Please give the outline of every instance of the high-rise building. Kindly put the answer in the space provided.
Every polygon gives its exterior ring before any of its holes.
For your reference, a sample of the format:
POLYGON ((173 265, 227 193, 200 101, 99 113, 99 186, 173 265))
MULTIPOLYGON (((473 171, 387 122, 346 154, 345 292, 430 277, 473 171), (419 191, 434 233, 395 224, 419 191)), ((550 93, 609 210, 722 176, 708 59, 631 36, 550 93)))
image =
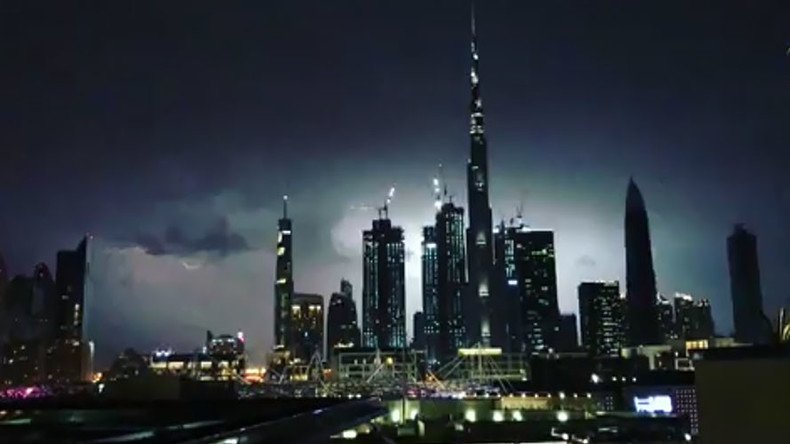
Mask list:
POLYGON ((576 315, 572 313, 560 314, 559 323, 559 330, 556 342, 556 350, 562 352, 571 352, 577 350, 579 346, 578 340, 577 321, 576 315))
POLYGON ((90 297, 90 287, 88 277, 90 263, 89 258, 89 245, 91 237, 86 235, 75 250, 62 250, 57 253, 56 283, 56 290, 60 300, 57 323, 60 337, 64 339, 79 340, 87 339, 86 326, 89 320, 85 317, 85 309, 90 297))
POLYGON ((295 293, 292 298, 291 309, 291 347, 294 358, 309 361, 316 352, 324 357, 324 301, 323 296, 316 294, 295 293))
POLYGON ((363 323, 362 342, 364 347, 383 349, 406 347, 405 304, 405 253, 403 229, 392 225, 385 210, 384 215, 373 221, 372 229, 363 231, 363 323))
POLYGON ((728 238, 727 245, 731 294, 735 333, 735 339, 739 342, 760 344, 767 341, 770 330, 770 324, 764 314, 763 309, 756 235, 751 234, 743 225, 737 224, 733 232, 728 238))
POLYGON ((466 346, 466 334, 464 320, 463 302, 466 279, 463 208, 455 206, 452 202, 445 202, 436 214, 436 223, 435 227, 436 239, 438 302, 439 337, 438 346, 438 356, 440 360, 455 356, 458 349, 466 346))
POLYGON ((55 342, 48 351, 47 360, 48 379, 55 381, 88 381, 92 376, 93 345, 88 335, 90 331, 90 317, 86 315, 86 309, 92 298, 92 288, 89 277, 90 271, 90 246, 92 237, 88 235, 84 237, 75 250, 65 250, 57 252, 57 264, 55 284, 58 301, 55 317, 55 342))
POLYGON ((439 311, 438 258, 436 232, 436 226, 424 226, 421 247, 422 277, 422 305, 424 316, 424 336, 427 364, 433 368, 438 365, 439 329, 439 311))
POLYGON ((641 193, 635 182, 631 179, 628 186, 626 201, 625 224, 626 276, 627 319, 628 323, 627 335, 628 344, 634 346, 661 343, 661 337, 655 301, 657 290, 652 256, 648 217, 644 201, 641 193))
POLYGON ((36 335, 42 344, 50 344, 55 338, 56 333, 55 324, 55 319, 58 309, 58 299, 56 298, 55 283, 51 274, 46 264, 42 262, 36 265, 33 272, 32 281, 32 289, 30 313, 36 325, 36 335))
POLYGON ((674 299, 676 322, 676 331, 677 337, 686 340, 694 340, 709 339, 714 337, 714 324, 712 316, 710 302, 706 299, 695 300, 691 295, 680 293, 676 293, 674 299))
POLYGON ((423 311, 416 311, 413 316, 413 338, 411 346, 413 350, 425 350, 425 317, 423 311))
POLYGON ((329 305, 327 316, 327 351, 330 355, 337 348, 346 348, 357 347, 361 345, 360 338, 360 331, 358 327, 356 305, 352 293, 352 285, 345 279, 341 281, 341 292, 332 294, 329 305))
POLYGON ((665 343, 670 340, 677 339, 677 335, 674 314, 673 304, 669 299, 660 294, 656 294, 656 308, 660 330, 663 342, 665 343))
POLYGON ((600 281, 598 282, 583 282, 578 286, 579 307, 582 345, 589 353, 595 356, 614 356, 619 354, 619 350, 625 346, 624 316, 625 302, 620 294, 619 281, 600 281))
POLYGON ((283 217, 279 219, 278 224, 276 271, 274 291, 274 342, 275 348, 288 349, 291 336, 291 309, 294 290, 292 252, 292 223, 287 214, 287 196, 283 196, 283 217))
POLYGON ((559 312, 557 298, 557 285, 553 235, 553 231, 532 229, 520 224, 508 226, 500 225, 495 232, 496 245, 497 271, 495 280, 497 291, 494 300, 496 308, 496 325, 492 329, 495 338, 494 345, 516 352, 524 351, 529 352, 551 348, 555 348, 559 327, 559 312), (504 345, 497 343, 503 335, 505 339, 504 345))
POLYGON ((475 17, 472 13, 471 24, 471 90, 470 113, 470 136, 471 140, 470 155, 467 167, 467 190, 469 214, 469 225, 466 238, 468 245, 468 271, 469 287, 466 306, 466 328, 471 344, 480 344, 488 347, 491 342, 491 327, 492 309, 491 298, 493 250, 492 245, 492 218, 489 200, 489 179, 487 159, 487 143, 484 131, 484 117, 479 75, 479 58, 477 44, 475 17))

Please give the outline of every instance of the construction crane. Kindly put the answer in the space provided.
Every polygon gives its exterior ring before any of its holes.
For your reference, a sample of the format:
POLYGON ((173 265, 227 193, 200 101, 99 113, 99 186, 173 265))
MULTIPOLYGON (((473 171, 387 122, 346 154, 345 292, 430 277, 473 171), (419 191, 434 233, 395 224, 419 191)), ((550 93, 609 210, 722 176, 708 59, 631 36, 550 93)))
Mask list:
POLYGON ((388 219, 389 207, 395 194, 395 186, 393 185, 389 190, 385 199, 383 206, 377 208, 378 214, 379 219, 388 219))

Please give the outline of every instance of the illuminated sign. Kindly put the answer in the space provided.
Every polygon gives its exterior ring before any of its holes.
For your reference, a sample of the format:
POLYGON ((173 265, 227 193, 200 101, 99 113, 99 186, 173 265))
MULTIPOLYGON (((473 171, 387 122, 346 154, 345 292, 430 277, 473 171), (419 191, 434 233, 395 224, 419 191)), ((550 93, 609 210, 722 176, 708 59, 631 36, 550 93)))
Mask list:
POLYGON ((670 397, 665 395, 657 395, 643 398, 635 397, 633 399, 636 412, 657 413, 671 413, 673 409, 672 406, 672 401, 670 397))

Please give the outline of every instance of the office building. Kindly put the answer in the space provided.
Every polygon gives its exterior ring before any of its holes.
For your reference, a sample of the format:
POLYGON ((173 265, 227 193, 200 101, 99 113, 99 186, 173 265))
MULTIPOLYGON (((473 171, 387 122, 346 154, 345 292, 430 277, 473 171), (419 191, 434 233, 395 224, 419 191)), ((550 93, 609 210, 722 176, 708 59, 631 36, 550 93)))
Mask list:
POLYGON ((392 225, 385 210, 372 224, 372 228, 363 232, 363 321, 362 342, 364 347, 384 349, 406 347, 405 292, 405 253, 403 229, 392 225))
POLYGON ((92 377, 93 345, 88 336, 90 321, 86 308, 92 298, 92 288, 89 277, 90 269, 90 252, 92 237, 86 235, 75 250, 65 250, 57 252, 57 263, 55 285, 58 301, 55 317, 55 341, 47 352, 47 376, 49 380, 62 382, 87 381, 92 377))
POLYGON ((663 343, 677 338, 677 335, 674 316, 674 311, 672 301, 660 294, 657 294, 656 299, 656 307, 660 331, 663 343))
POLYGON ((489 175, 487 159, 487 142, 484 130, 484 117, 479 74, 479 60, 475 19, 473 14, 471 22, 471 90, 470 113, 470 135, 471 143, 467 169, 467 191, 469 214, 469 225, 466 237, 468 257, 468 272, 469 288, 465 307, 466 327, 470 343, 489 347, 491 341, 491 322, 492 314, 491 293, 493 265, 492 226, 492 217, 489 199, 489 175))
POLYGON ((413 339, 410 347, 414 350, 423 350, 426 348, 425 341, 425 314, 421 311, 416 311, 413 316, 413 339))
POLYGON ((709 339, 714 337, 714 325, 712 317, 710 302, 706 299, 694 300, 694 298, 688 294, 676 293, 674 298, 676 319, 677 337, 687 341, 709 339))
POLYGON ((292 334, 290 347, 294 358, 306 362, 310 360, 314 354, 319 354, 322 358, 324 354, 324 301, 323 296, 316 294, 295 293, 292 298, 291 309, 291 328, 292 334))
POLYGON ((494 233, 497 248, 496 255, 497 261, 495 279, 497 291, 494 300, 496 325, 492 329, 495 338, 494 345, 513 352, 531 352, 555 347, 559 328, 559 312, 557 298, 557 286, 553 231, 531 229, 522 224, 507 226, 501 224, 494 233), (502 341, 504 336, 504 343, 496 343, 502 341))
POLYGON ((360 331, 358 326, 356 305, 352 293, 352 285, 345 279, 341 281, 341 292, 332 294, 329 305, 327 316, 327 352, 331 354, 337 348, 351 348, 360 346, 360 331))
POLYGON ((572 352, 578 350, 579 346, 577 324, 577 318, 575 314, 571 313, 560 314, 559 321, 559 329, 557 339, 555 345, 555 349, 560 352, 572 352))
POLYGON ((422 310, 424 314, 424 336, 427 364, 433 368, 438 365, 439 330, 439 314, 438 255, 435 226, 424 226, 421 247, 422 279, 422 310))
POLYGON ((619 354, 619 350, 625 345, 624 316, 625 303, 620 294, 618 281, 601 281, 597 282, 582 282, 578 288, 581 340, 583 348, 594 356, 615 356, 619 354))
POLYGON ((292 336, 290 330, 292 300, 294 291, 292 251, 292 223, 287 214, 287 196, 283 196, 283 215, 278 222, 278 228, 276 270, 274 294, 274 340, 276 349, 289 349, 289 340, 292 336))
POLYGON ((762 296, 756 236, 751 233, 742 225, 738 223, 727 241, 727 247, 733 316, 734 320, 735 338, 737 342, 759 344, 764 343, 769 339, 770 324, 763 312, 762 296))
POLYGON ((632 346, 655 344, 661 343, 661 335, 655 301, 656 293, 656 280, 654 271, 648 217, 643 197, 635 182, 631 179, 628 186, 626 201, 625 226, 626 278, 627 320, 628 324, 627 335, 628 344, 632 346))
POLYGON ((451 202, 445 202, 436 214, 435 234, 436 238, 438 309, 437 315, 439 327, 438 350, 438 356, 440 360, 455 357, 459 348, 463 348, 466 344, 466 334, 464 320, 463 301, 466 282, 463 209, 456 206, 451 202))

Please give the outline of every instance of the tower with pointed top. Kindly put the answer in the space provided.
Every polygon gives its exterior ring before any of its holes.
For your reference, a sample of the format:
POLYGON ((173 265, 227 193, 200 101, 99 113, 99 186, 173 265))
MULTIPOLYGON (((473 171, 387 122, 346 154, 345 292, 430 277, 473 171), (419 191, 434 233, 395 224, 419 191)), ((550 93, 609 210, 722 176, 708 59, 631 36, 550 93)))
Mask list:
POLYGON ((491 344, 491 326, 492 308, 490 295, 493 260, 492 239, 492 216, 489 201, 489 183, 487 159, 487 143, 484 131, 484 118, 479 75, 479 58, 477 46, 475 15, 472 8, 471 21, 471 74, 470 131, 471 145, 467 168, 467 175, 469 222, 467 233, 468 269, 468 294, 466 308, 466 327, 469 343, 487 346, 491 344))
POLYGON ((628 186, 626 200, 625 227, 626 273, 627 321, 627 341, 630 346, 657 344, 661 342, 661 332, 659 327, 657 310, 655 302, 657 291, 655 274, 653 264, 648 217, 643 197, 632 177, 628 186))
POLYGON ((288 197, 283 195, 283 214, 278 223, 276 271, 274 307, 274 348, 287 349, 290 341, 291 323, 290 313, 294 289, 292 255, 292 223, 287 212, 288 197))

